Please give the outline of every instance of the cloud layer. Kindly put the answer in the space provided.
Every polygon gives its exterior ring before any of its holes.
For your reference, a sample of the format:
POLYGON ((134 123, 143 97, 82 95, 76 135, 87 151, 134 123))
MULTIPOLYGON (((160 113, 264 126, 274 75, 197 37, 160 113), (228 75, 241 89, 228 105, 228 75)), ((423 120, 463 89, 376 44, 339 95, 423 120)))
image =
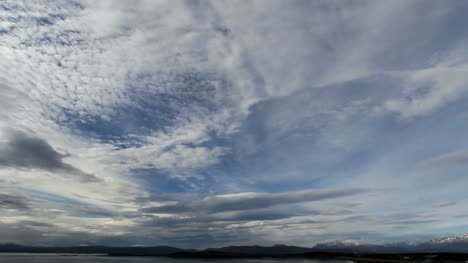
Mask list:
POLYGON ((0 242, 34 243, 43 245, 70 244, 154 245, 163 244, 190 247, 218 246, 232 244, 283 244, 310 245, 326 239, 364 239, 370 242, 410 241, 446 233, 448 229, 467 230, 463 220, 468 196, 465 189, 468 141, 464 140, 467 128, 468 66, 466 16, 468 5, 459 1, 282 1, 268 0, 246 1, 78 1, 0 1, 0 242))

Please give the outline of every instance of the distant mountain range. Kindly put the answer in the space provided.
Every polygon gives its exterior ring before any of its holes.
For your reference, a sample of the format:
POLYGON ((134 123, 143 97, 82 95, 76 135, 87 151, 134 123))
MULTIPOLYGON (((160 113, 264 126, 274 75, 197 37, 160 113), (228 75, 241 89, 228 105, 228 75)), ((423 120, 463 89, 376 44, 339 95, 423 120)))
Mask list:
POLYGON ((130 255, 137 256, 164 256, 169 255, 173 256, 196 255, 251 255, 301 255, 311 253, 376 253, 380 254, 405 253, 468 253, 468 234, 462 235, 449 236, 416 244, 402 243, 396 243, 381 245, 370 244, 352 240, 338 240, 320 243, 311 248, 282 245, 276 245, 268 247, 262 246, 233 246, 218 248, 210 248, 202 250, 182 249, 166 246, 140 247, 118 247, 96 246, 56 247, 47 247, 25 246, 14 244, 0 244, 0 253, 4 252, 49 253, 66 253, 107 254, 119 256, 126 256, 130 255))
POLYGON ((374 253, 426 253, 433 252, 468 253, 468 234, 464 234, 462 235, 454 235, 415 244, 405 243, 406 242, 398 243, 393 243, 381 245, 370 244, 352 240, 339 240, 320 243, 313 247, 314 250, 333 252, 351 252, 374 253))
POLYGON ((314 250, 333 252, 343 252, 380 253, 428 253, 433 252, 462 253, 468 253, 468 234, 461 235, 454 235, 415 244, 405 243, 406 242, 398 243, 393 243, 381 245, 370 244, 352 240, 339 240, 320 243, 313 247, 314 250))

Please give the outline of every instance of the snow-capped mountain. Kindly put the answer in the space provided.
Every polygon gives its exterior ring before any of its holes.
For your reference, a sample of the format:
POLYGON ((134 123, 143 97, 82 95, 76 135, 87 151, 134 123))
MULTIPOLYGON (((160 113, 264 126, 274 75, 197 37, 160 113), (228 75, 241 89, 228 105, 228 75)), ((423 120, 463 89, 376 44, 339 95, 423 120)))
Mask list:
POLYGON ((463 234, 459 235, 453 235, 437 239, 430 240, 424 243, 437 244, 442 244, 455 243, 464 242, 468 242, 468 234, 463 234))
POLYGON ((468 253, 468 234, 462 234, 458 235, 452 235, 437 239, 430 240, 426 242, 421 243, 416 247, 421 251, 428 251, 447 252, 468 253))
POLYGON ((333 241, 328 241, 319 243, 315 246, 319 246, 336 247, 349 247, 362 245, 360 241, 352 240, 331 240, 333 241))
POLYGON ((379 252, 385 249, 380 245, 368 244, 360 241, 354 240, 334 240, 332 241, 322 242, 317 244, 313 248, 314 250, 327 251, 331 251, 354 252, 362 252, 366 251, 371 252, 379 252))
POLYGON ((337 240, 319 243, 312 249, 322 251, 351 252, 364 252, 387 253, 417 252, 447 252, 468 253, 468 234, 462 234, 458 235, 452 235, 437 239, 435 239, 416 244, 403 242, 380 245, 369 244, 354 240, 337 240))

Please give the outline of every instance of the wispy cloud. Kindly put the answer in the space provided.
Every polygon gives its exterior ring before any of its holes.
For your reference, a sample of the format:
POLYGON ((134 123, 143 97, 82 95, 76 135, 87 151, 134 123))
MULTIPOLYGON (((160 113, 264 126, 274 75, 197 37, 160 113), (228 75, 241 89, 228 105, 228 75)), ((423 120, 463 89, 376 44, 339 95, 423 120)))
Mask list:
POLYGON ((468 151, 466 150, 462 150, 460 151, 448 153, 429 159, 423 161, 418 164, 418 166, 422 168, 433 169, 445 168, 456 167, 462 167, 468 165, 468 151))
POLYGON ((182 202, 172 205, 165 205, 157 207, 147 208, 143 208, 141 212, 154 213, 179 213, 190 212, 201 213, 215 213, 227 211, 250 210, 254 209, 267 208, 272 206, 317 201, 326 199, 344 197, 365 192, 365 189, 319 189, 317 190, 307 190, 294 192, 276 193, 243 193, 208 197, 201 200, 182 202))

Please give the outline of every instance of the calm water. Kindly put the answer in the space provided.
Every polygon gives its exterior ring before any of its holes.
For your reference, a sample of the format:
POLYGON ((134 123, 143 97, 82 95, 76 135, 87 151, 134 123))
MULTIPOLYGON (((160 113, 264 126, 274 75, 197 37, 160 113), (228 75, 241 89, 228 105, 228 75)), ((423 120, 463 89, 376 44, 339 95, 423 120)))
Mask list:
POLYGON ((301 263, 351 263, 351 261, 340 261, 302 260, 290 259, 286 260, 272 259, 253 259, 219 260, 188 259, 177 259, 153 257, 112 257, 104 256, 82 255, 70 256, 51 254, 11 254, 0 254, 0 262, 3 263, 205 263, 209 262, 214 263, 282 263, 286 262, 301 263))

